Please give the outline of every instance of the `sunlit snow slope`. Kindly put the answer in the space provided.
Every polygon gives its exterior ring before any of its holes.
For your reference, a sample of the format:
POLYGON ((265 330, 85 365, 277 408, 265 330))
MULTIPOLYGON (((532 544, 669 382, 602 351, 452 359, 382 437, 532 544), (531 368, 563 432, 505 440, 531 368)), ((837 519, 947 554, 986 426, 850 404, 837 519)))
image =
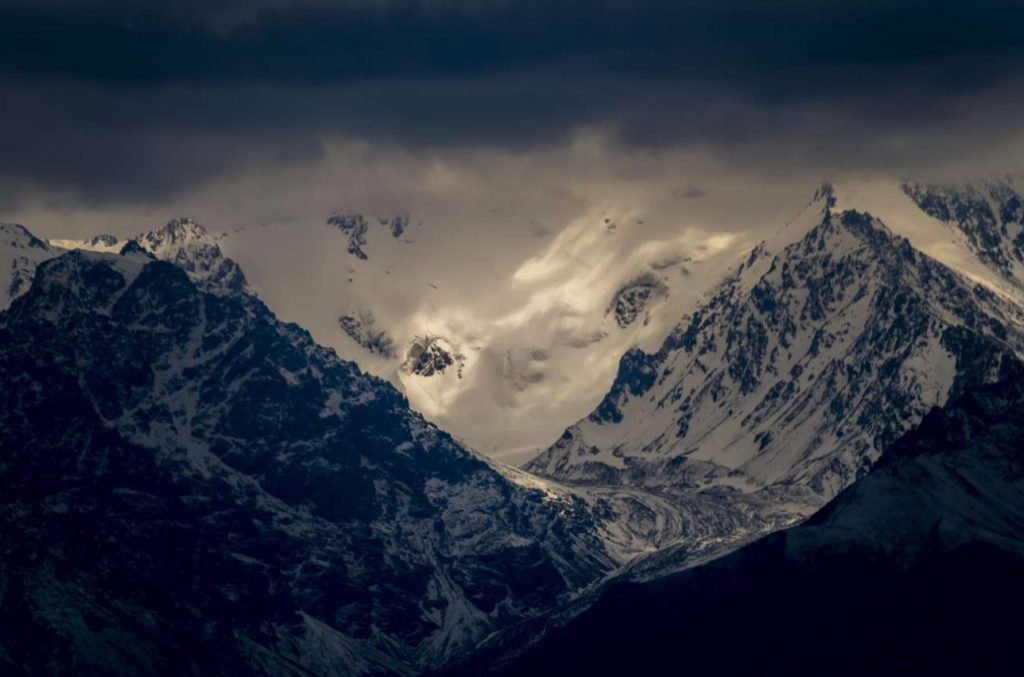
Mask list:
POLYGON ((1024 466, 1024 376, 1018 366, 999 383, 970 390, 944 408, 931 411, 921 425, 886 450, 878 466, 803 525, 772 535, 715 562, 648 583, 616 585, 576 620, 502 671, 490 656, 451 675, 668 674, 706 674, 839 675, 952 674, 1020 675, 1024 669, 1024 466))
POLYGON ((748 247, 740 235, 711 230, 714 224, 678 217, 655 228, 642 213, 594 209, 561 225, 538 226, 519 240, 484 228, 464 235, 447 223, 416 215, 337 214, 322 222, 255 227, 228 234, 217 243, 242 266, 254 289, 277 313, 309 329, 319 341, 403 390, 413 407, 477 450, 509 463, 526 459, 555 440, 566 424, 588 412, 613 380, 618 358, 633 345, 657 346, 681 315, 691 309, 748 247))
POLYGON ((602 542, 593 514, 578 497, 552 492, 541 481, 513 481, 413 412, 398 390, 321 347, 301 327, 281 322, 245 286, 245 279, 200 226, 180 219, 111 251, 50 251, 22 230, 17 242, 52 255, 35 268, 31 285, 0 316, 0 521, 3 555, 0 559, 0 672, 7 674, 270 674, 415 674, 465 652, 493 631, 546 611, 617 565, 602 542))
POLYGON ((942 223, 923 211, 903 187, 825 186, 799 217, 753 251, 704 304, 683 319, 656 352, 631 351, 623 357, 615 383, 600 405, 588 416, 566 430, 559 442, 525 466, 528 471, 588 490, 613 487, 666 497, 685 515, 704 504, 712 517, 685 524, 677 535, 683 544, 717 538, 738 539, 773 528, 767 517, 778 511, 796 516, 808 514, 867 471, 885 447, 920 421, 924 414, 970 386, 999 379, 1008 361, 1024 353, 1024 314, 1015 280, 986 263, 985 251, 964 241, 962 222, 942 223), (935 260, 913 246, 915 242, 941 259, 935 260))

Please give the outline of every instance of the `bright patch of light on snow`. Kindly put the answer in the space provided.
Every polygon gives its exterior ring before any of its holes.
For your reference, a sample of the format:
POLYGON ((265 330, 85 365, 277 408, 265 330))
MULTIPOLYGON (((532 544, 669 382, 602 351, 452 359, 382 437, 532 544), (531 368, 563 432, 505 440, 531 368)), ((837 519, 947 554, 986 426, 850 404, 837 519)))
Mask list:
POLYGON ((970 250, 963 234, 950 225, 945 224, 926 213, 908 196, 902 191, 898 181, 875 181, 850 179, 835 183, 836 210, 851 209, 866 212, 882 220, 891 231, 907 239, 913 247, 969 278, 1001 294, 1015 298, 1019 302, 1024 301, 1024 296, 988 267, 970 250))
POLYGON ((455 213, 450 210, 411 212, 408 227, 399 238, 378 223, 387 214, 367 213, 366 260, 351 255, 345 235, 322 222, 253 227, 218 240, 225 253, 239 262, 253 287, 283 319, 297 322, 346 359, 400 387, 416 409, 472 447, 510 463, 524 461, 556 439, 566 425, 592 410, 614 378, 621 355, 635 344, 651 350, 741 258, 753 240, 737 227, 726 231, 705 214, 688 215, 676 201, 660 208, 618 208, 610 203, 598 203, 569 216, 560 228, 552 216, 543 227, 495 227, 503 241, 470 241, 456 234, 478 221, 532 223, 521 211, 455 213), (627 328, 619 325, 609 310, 619 288, 642 275, 655 276, 667 293, 656 295, 627 328), (433 336, 452 354, 454 364, 427 376, 404 369, 412 343, 433 336), (339 317, 364 318, 372 314, 374 332, 385 332, 397 352, 393 357, 368 349, 339 327, 339 317))

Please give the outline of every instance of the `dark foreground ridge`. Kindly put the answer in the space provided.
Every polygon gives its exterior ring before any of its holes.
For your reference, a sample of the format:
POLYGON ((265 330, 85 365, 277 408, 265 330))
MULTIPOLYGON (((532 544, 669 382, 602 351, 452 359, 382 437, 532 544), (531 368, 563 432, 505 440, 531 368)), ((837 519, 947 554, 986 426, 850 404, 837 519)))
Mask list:
POLYGON ((514 484, 410 410, 400 393, 315 344, 304 330, 278 321, 257 298, 244 293, 212 293, 196 285, 182 268, 133 251, 122 256, 75 251, 40 264, 32 286, 0 320, 0 674, 201 674, 205 675, 412 674, 469 649, 493 629, 551 607, 560 597, 589 583, 613 566, 581 505, 514 484))
MULTIPOLYGON (((869 475, 848 489, 805 524, 765 538, 722 559, 648 584, 617 584, 592 607, 499 673, 506 676, 664 674, 719 675, 1024 674, 1024 449, 1024 379, 1018 367, 1004 382, 971 390, 944 409, 933 410, 918 428, 893 445, 869 475)), ((480 674, 487 667, 475 664, 462 674, 480 674)))

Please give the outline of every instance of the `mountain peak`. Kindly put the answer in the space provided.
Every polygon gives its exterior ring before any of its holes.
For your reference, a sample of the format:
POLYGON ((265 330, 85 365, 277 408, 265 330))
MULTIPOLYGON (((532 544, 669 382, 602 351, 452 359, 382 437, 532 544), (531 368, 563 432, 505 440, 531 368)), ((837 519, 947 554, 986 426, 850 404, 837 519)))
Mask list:
POLYGON ((964 183, 928 183, 904 181, 900 188, 923 212, 957 231, 969 250, 983 263, 1005 280, 1019 289, 1024 289, 1024 198, 1015 187, 1013 177, 980 179, 964 183))
POLYGON ((95 236, 88 241, 91 245, 99 247, 99 246, 112 247, 118 244, 119 242, 118 238, 108 234, 101 234, 96 236, 95 236))
POLYGON ((186 216, 179 216, 168 221, 163 230, 170 232, 194 232, 198 234, 207 234, 206 228, 197 222, 186 216))
POLYGON ((824 214, 811 203, 775 239, 759 249, 696 310, 682 319, 655 354, 634 350, 624 356, 612 388, 593 413, 565 431, 561 439, 526 466, 527 470, 563 483, 641 488, 670 498, 680 511, 713 502, 718 539, 777 528, 777 521, 751 522, 748 515, 772 515, 775 507, 806 515, 869 470, 884 448, 935 407, 970 386, 994 380, 1007 360, 1024 353, 1020 308, 925 255, 865 210, 828 208, 835 194, 823 189, 816 196, 824 214))
POLYGON ((826 178, 819 186, 816 190, 811 202, 818 202, 822 200, 826 200, 830 209, 835 203, 835 191, 832 182, 826 178))
POLYGON ((0 425, 4 433, 0 530, 14 544, 0 569, 0 588, 5 590, 0 654, 27 673, 67 670, 172 673, 183 655, 204 674, 418 674, 468 650, 498 629, 526 620, 604 576, 614 565, 585 503, 513 482, 410 410, 398 391, 314 343, 308 332, 280 322, 257 298, 247 294, 215 294, 202 280, 165 261, 76 250, 42 264, 29 291, 0 322, 0 425), (56 580, 49 572, 69 553, 87 553, 56 580), (21 651, 43 637, 46 643, 37 653, 21 651), (20 509, 48 497, 30 516, 20 509))
POLYGON ((140 235, 136 239, 155 245, 157 243, 167 243, 172 245, 194 240, 213 240, 205 227, 187 217, 177 217, 168 221, 164 226, 140 235))
MULTIPOLYGON (((919 427, 890 446, 874 469, 804 524, 762 539, 729 556, 654 582, 613 584, 594 605, 496 673, 505 677, 545 674, 658 674, 674 672, 683 661, 693 674, 750 674, 769 666, 774 675, 895 674, 894 665, 911 674, 967 674, 983 663, 988 674, 1020 674, 1024 559, 1024 484, 1020 483, 1024 466, 1024 394, 1019 363, 998 382, 966 391, 962 397, 930 413, 919 427), (836 656, 855 656, 856 665, 836 668, 836 656), (745 638, 745 651, 735 652, 736 637, 745 638), (818 613, 824 606, 840 613, 818 613)), ((472 667, 498 662, 484 654, 472 667)))
POLYGON ((59 254, 61 250, 47 242, 38 238, 22 225, 10 223, 0 223, 0 272, 7 272, 10 277, 0 280, 0 310, 6 309, 12 300, 27 291, 31 283, 38 263, 59 254))
POLYGON ((30 247, 43 249, 47 249, 48 245, 42 240, 36 237, 26 228, 20 224, 10 223, 0 223, 0 236, 3 240, 5 245, 13 247, 19 245, 23 247, 30 247))
POLYGON ((218 293, 240 292, 247 288, 245 277, 238 265, 223 254, 214 236, 210 234, 204 226, 186 217, 179 217, 169 221, 162 227, 135 237, 134 241, 143 249, 159 259, 171 262, 185 270, 193 280, 208 290, 218 293))

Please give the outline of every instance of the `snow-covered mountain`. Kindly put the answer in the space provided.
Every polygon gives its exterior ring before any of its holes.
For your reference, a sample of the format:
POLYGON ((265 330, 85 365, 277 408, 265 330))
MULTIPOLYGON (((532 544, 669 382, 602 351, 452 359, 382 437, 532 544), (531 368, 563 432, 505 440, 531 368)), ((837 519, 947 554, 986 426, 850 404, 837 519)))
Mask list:
MULTIPOLYGON (((1002 382, 969 390, 943 409, 930 411, 920 426, 888 448, 875 468, 803 525, 767 537, 722 559, 650 583, 622 583, 610 588, 594 606, 499 673, 504 675, 621 674, 726 674, 821 675, 956 674, 1019 675, 1024 666, 1024 496, 1024 369, 1010 365, 1002 382)), ((495 667, 491 660, 466 664, 460 674, 485 674, 495 667)))
POLYGON ((1013 176, 1000 179, 980 180, 964 184, 939 184, 906 181, 901 188, 924 212, 955 230, 957 236, 982 263, 1019 290, 1024 291, 1024 198, 1017 192, 1013 176))
POLYGON ((247 283, 237 263, 225 256, 217 243, 217 238, 200 225, 186 218, 175 218, 162 227, 124 240, 105 234, 82 240, 58 239, 46 240, 38 238, 19 224, 0 224, 0 287, 4 288, 0 300, 0 310, 6 309, 13 299, 25 293, 31 285, 37 267, 40 263, 73 250, 113 254, 141 253, 153 258, 171 262, 186 271, 192 280, 208 291, 221 294, 237 293, 247 290, 247 283))
MULTIPOLYGON (((498 282, 477 285, 416 261, 422 221, 340 217, 321 227, 314 247, 248 247, 261 231, 216 236, 185 218, 134 238, 42 241, 19 227, 7 227, 13 306, 0 317, 4 438, 16 446, 2 472, 16 488, 5 512, 22 553, 1 575, 23 581, 9 618, 26 629, 17 647, 58 634, 65 667, 118 662, 157 672, 175 652, 195 652, 197 664, 229 671, 298 672, 413 672, 443 664, 488 640, 499 647, 563 622, 595 599, 611 578, 645 580, 698 564, 805 518, 872 467, 881 452, 931 410, 971 388, 1007 377, 1024 351, 1024 286, 1012 259, 1018 231, 1012 194, 987 187, 989 221, 981 201, 968 210, 953 207, 988 183, 952 188, 908 183, 827 186, 780 232, 739 258, 739 239, 687 230, 676 239, 623 241, 632 220, 618 216, 576 222, 552 239, 543 252, 494 277, 510 289, 478 317, 470 313, 498 282), (474 454, 459 440, 496 423, 491 442, 527 449, 582 404, 598 405, 521 472, 474 454), (202 546, 180 571, 135 557, 191 540, 202 546), (294 287, 251 283, 222 247, 239 251, 277 281, 294 279, 294 287), (273 288, 272 309, 312 319, 316 335, 279 321, 252 289, 273 288), (435 303, 396 310, 413 284, 440 292, 435 303), (455 440, 423 421, 394 383, 428 416, 457 423, 455 440), (64 523, 97 520, 109 537, 96 544, 64 523), (330 349, 335 347, 392 382, 370 377, 330 349), (177 539, 166 546, 141 523, 165 526, 177 539), (599 395, 609 364, 619 364, 609 394, 599 395), (330 286, 303 273, 336 267, 330 286), (83 551, 94 568, 66 564, 83 551), (171 586, 173 599, 161 598, 154 580, 171 586), (126 557, 138 571, 130 576, 117 563, 126 557), (245 618, 223 609, 242 603, 245 618)), ((7 662, 31 668, 44 658, 22 653, 7 662)))
MULTIPOLYGON (((211 235, 211 241, 245 269, 251 286, 276 314, 309 330, 318 342, 398 387, 416 409, 475 449, 509 463, 524 462, 553 443, 569 423, 591 413, 614 380, 620 358, 633 346, 653 354, 684 315, 691 315, 715 286, 739 265, 768 228, 777 228, 787 217, 735 218, 730 204, 757 203, 757 195, 732 192, 725 186, 666 201, 658 194, 610 197, 583 211, 548 217, 529 213, 527 205, 465 216, 424 206, 408 211, 381 207, 341 211, 315 222, 274 222, 211 235), (461 354, 462 369, 410 370, 424 340, 434 338, 453 360, 461 354)), ((922 252, 977 281, 1019 297, 1021 291, 971 246, 966 231, 1005 233, 1005 254, 989 253, 990 260, 1013 259, 1013 241, 1019 232, 1013 205, 1019 197, 1012 179, 952 185, 905 181, 846 182, 836 187, 837 211, 851 209, 872 214, 922 252), (911 195, 945 207, 922 209, 911 195), (980 230, 970 225, 971 219, 988 225, 980 230)), ((69 247, 116 247, 109 237, 53 244, 69 247)), ((977 244, 992 238, 978 235, 977 244)))
POLYGON ((1024 286, 1019 269, 1006 263, 1014 259, 1013 248, 1021 226, 1014 205, 1022 201, 1016 179, 1008 177, 1001 179, 976 179, 941 183, 909 180, 891 181, 844 181, 835 183, 836 209, 866 212, 880 219, 894 232, 907 239, 913 247, 965 276, 1002 294, 1022 299, 1024 286))
POLYGON ((15 224, 0 224, 0 310, 6 309, 14 299, 27 291, 31 284, 38 263, 59 254, 60 250, 33 235, 22 226, 15 224))
POLYGON ((580 406, 608 385, 617 359, 634 342, 662 338, 672 319, 699 298, 699 278, 720 275, 713 261, 728 255, 729 237, 709 237, 689 229, 672 241, 651 242, 638 235, 628 241, 629 230, 609 231, 601 219, 574 223, 538 255, 506 271, 512 279, 500 281, 506 297, 489 303, 479 316, 471 314, 473 287, 458 279, 459 267, 425 260, 424 240, 431 232, 422 221, 405 216, 374 217, 344 211, 317 226, 312 243, 291 239, 291 231, 259 227, 217 235, 188 218, 176 218, 162 227, 125 240, 106 235, 80 240, 50 239, 36 259, 71 250, 118 253, 128 245, 180 266, 198 283, 219 294, 240 291, 245 284, 238 264, 226 256, 221 246, 241 255, 257 273, 256 289, 273 310, 311 330, 315 338, 406 393, 417 411, 453 430, 460 440, 487 454, 514 462, 525 452, 536 452, 558 433, 565 423, 587 411, 580 406), (410 304, 420 294, 414 288, 430 290, 425 305, 410 304), (607 256, 618 247, 625 247, 630 256, 607 256), (339 271, 324 279, 324 266, 339 271), (456 272, 456 278, 444 278, 444 271, 456 272))
POLYGON ((838 207, 834 189, 826 185, 800 216, 755 250, 700 308, 684 318, 655 353, 632 350, 623 357, 614 386, 591 415, 570 427, 552 447, 525 466, 526 471, 586 490, 617 488, 665 498, 683 518, 675 535, 684 546, 750 538, 808 514, 869 470, 883 449, 921 420, 925 413, 972 386, 1000 379, 1006 365, 1024 353, 1024 310, 1018 298, 970 278, 921 253, 873 214, 838 207))
MULTIPOLYGON (((309 329, 317 341, 403 391, 417 410, 473 448, 510 464, 523 460, 549 445, 567 423, 585 414, 612 381, 618 359, 632 344, 657 345, 682 313, 688 311, 725 270, 718 262, 738 260, 739 240, 735 235, 715 232, 679 213, 657 217, 634 211, 608 209, 587 213, 567 222, 506 227, 490 232, 486 219, 473 230, 425 213, 393 214, 350 210, 331 215, 325 222, 273 224, 227 233, 216 242, 243 267, 254 289, 278 315, 309 329), (424 353, 438 358, 445 368, 417 368, 417 362, 424 353)), ((503 214, 487 213, 485 219, 509 218, 503 214)))
POLYGON ((493 630, 548 609, 616 566, 585 502, 510 471, 500 472, 411 411, 399 392, 321 347, 296 325, 282 323, 254 296, 244 292, 245 278, 196 225, 176 220, 160 231, 120 245, 117 253, 76 249, 39 263, 32 284, 0 317, 1 548, 0 663, 5 672, 269 674, 409 674, 441 663, 474 645, 493 630))
POLYGON ((186 272, 192 280, 208 291, 221 294, 237 293, 247 290, 247 283, 237 263, 225 256, 217 243, 218 238, 210 233, 201 225, 187 218, 181 217, 171 220, 162 227, 121 241, 110 235, 101 235, 85 240, 52 239, 49 244, 64 250, 80 250, 107 253, 123 253, 135 250, 147 253, 156 259, 171 262, 186 272))

